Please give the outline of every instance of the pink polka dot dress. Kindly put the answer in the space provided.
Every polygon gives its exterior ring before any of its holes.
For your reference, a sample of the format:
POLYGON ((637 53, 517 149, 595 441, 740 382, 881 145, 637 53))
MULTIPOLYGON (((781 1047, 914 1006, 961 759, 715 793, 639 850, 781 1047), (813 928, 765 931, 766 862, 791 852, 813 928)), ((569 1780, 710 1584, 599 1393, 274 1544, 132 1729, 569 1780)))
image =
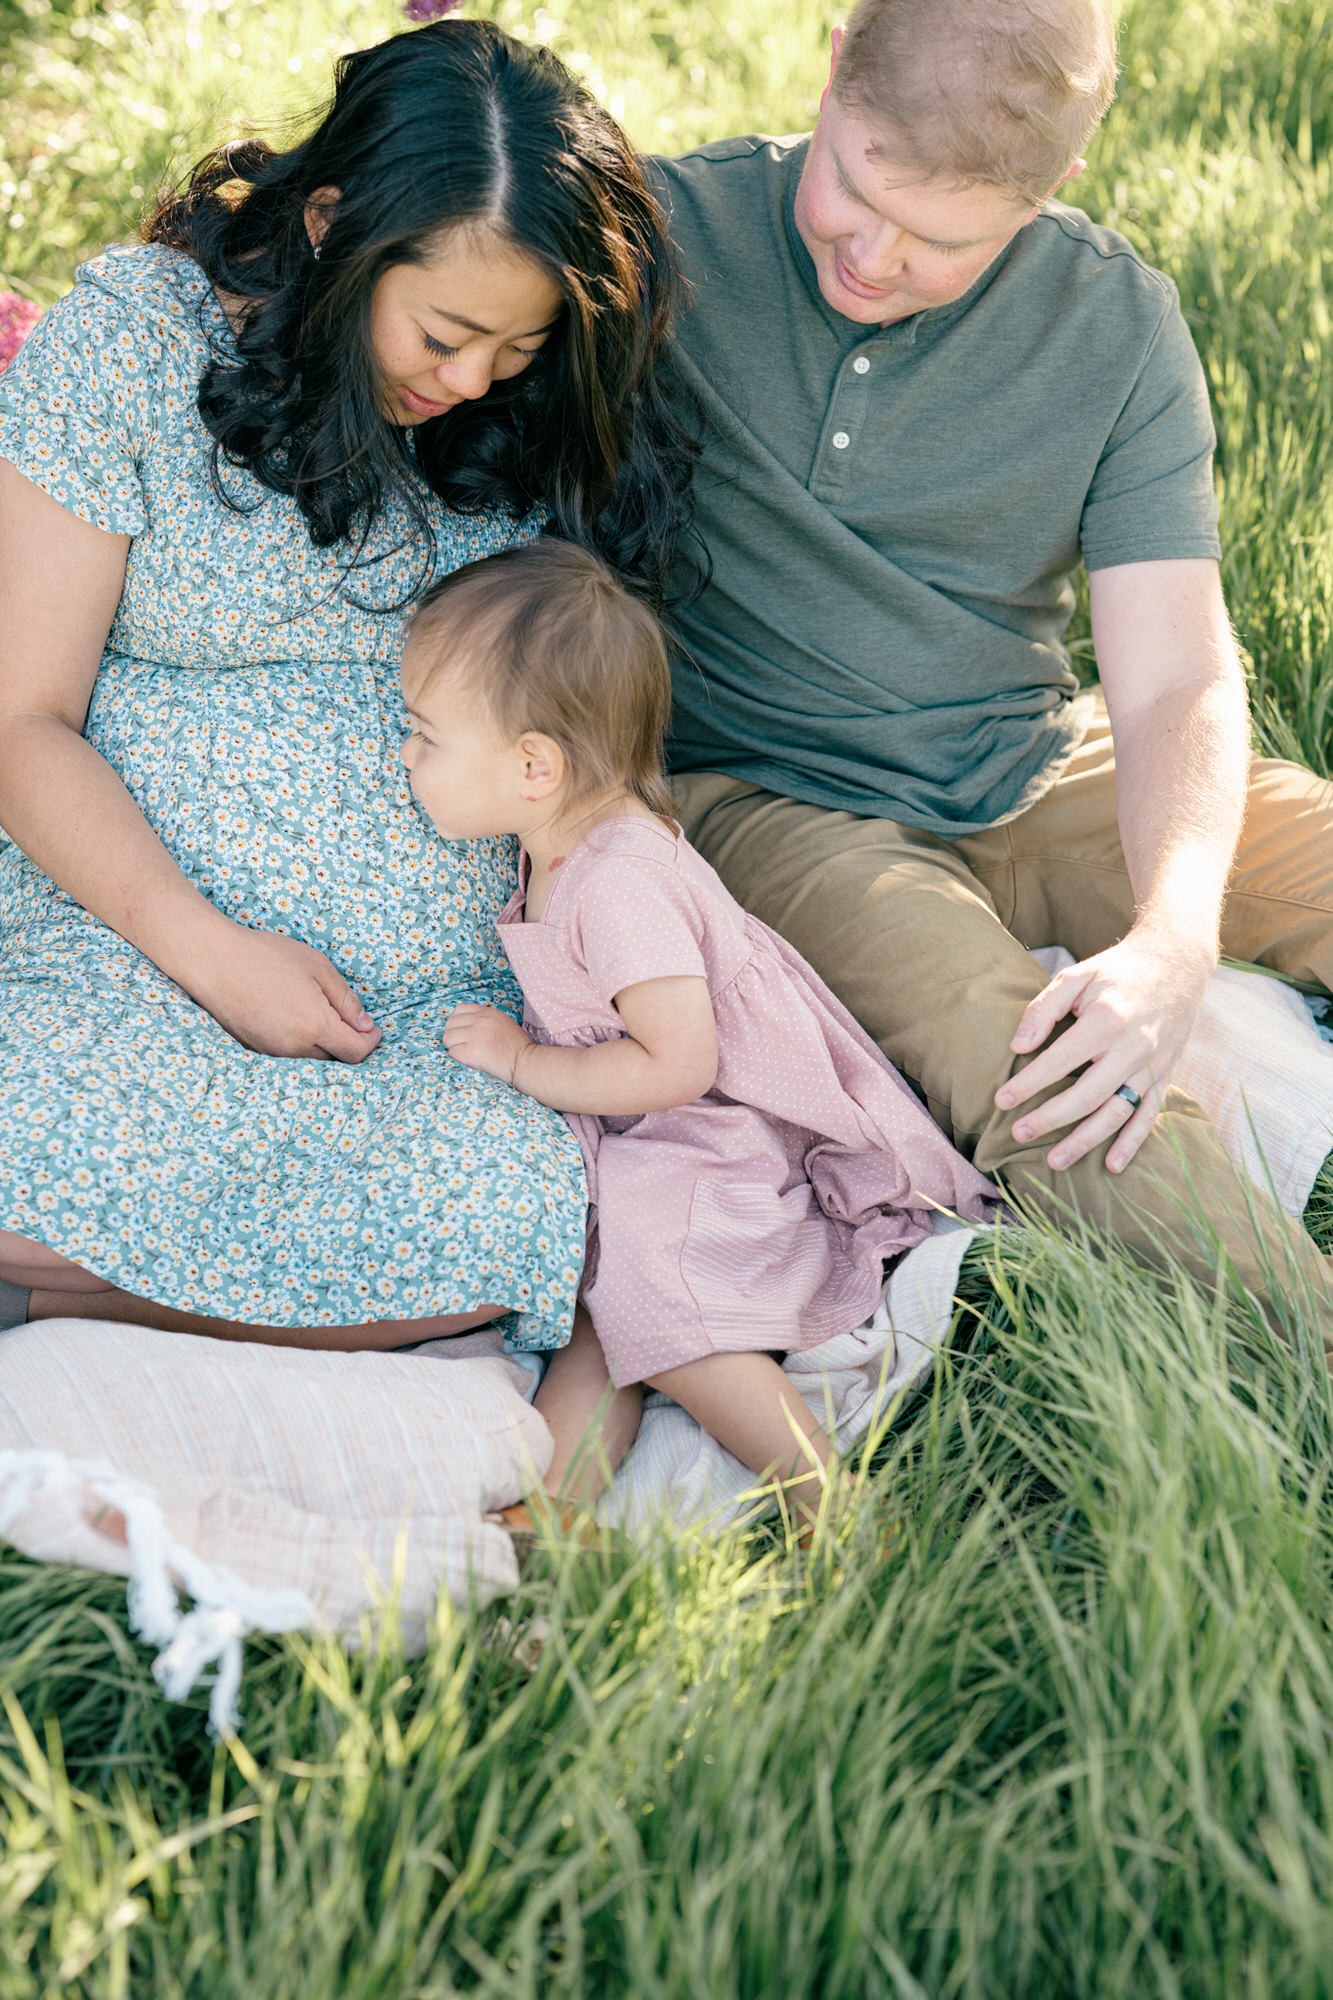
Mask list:
POLYGON ((641 981, 682 976, 706 978, 717 1022, 720 1057, 714 1088, 681 1108, 622 1117, 570 1116, 586 1160, 593 1209, 583 1291, 614 1380, 621 1387, 715 1352, 804 1349, 860 1324, 876 1304, 886 1264, 927 1236, 940 1209, 982 1221, 999 1201, 998 1191, 957 1152, 869 1037, 794 949, 735 902, 713 870, 681 835, 655 820, 625 815, 599 824, 574 851, 553 886, 540 922, 526 923, 522 885, 499 919, 499 934, 525 996, 525 1026, 537 1042, 587 1047, 625 1033, 612 996, 641 981))

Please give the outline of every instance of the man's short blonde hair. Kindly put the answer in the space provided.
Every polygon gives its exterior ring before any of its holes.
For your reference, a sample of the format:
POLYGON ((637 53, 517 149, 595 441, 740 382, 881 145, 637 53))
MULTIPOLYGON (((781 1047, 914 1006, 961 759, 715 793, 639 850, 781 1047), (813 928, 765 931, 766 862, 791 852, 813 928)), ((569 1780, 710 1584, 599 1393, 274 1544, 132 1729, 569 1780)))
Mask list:
POLYGON ((858 0, 846 26, 832 86, 837 100, 883 128, 895 161, 921 171, 924 178, 951 177, 965 185, 989 183, 1035 205, 1052 192, 1081 153, 1114 96, 1116 65, 1114 25, 1105 0, 858 0))

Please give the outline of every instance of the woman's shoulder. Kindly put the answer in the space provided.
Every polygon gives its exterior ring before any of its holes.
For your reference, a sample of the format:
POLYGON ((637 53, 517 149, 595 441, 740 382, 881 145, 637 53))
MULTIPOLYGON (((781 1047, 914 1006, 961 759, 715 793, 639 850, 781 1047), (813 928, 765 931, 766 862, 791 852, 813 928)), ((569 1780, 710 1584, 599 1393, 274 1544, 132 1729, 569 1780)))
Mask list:
POLYGON ((203 344, 215 320, 226 326, 203 272, 186 253, 161 245, 116 245, 77 267, 73 288, 47 314, 52 330, 81 328, 95 336, 129 339, 144 358, 169 349, 178 354, 183 340, 203 344))

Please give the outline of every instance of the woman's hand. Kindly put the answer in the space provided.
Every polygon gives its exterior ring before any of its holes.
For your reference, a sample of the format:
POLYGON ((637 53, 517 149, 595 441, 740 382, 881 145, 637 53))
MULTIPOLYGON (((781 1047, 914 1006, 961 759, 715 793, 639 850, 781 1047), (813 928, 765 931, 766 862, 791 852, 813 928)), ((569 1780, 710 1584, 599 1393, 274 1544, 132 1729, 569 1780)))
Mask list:
POLYGON ((520 1056, 534 1045, 521 1026, 500 1010, 475 1003, 462 1003, 454 1008, 448 1018, 444 1032, 445 1047, 456 1060, 485 1072, 508 1084, 515 1085, 515 1074, 520 1056))
POLYGON ((277 1057, 314 1058, 359 1063, 381 1043, 381 1030, 374 1024, 346 979, 314 948, 279 934, 250 929, 224 919, 216 935, 175 974, 182 985, 235 1039, 256 1052, 277 1057))
POLYGON ((1058 1021, 1072 1014, 1076 1020, 997 1091, 995 1101, 1001 1110, 1020 1105, 1076 1070, 1082 1072, 1069 1087, 1015 1120, 1013 1134, 1020 1143, 1068 1128, 1046 1158, 1056 1170, 1068 1168, 1098 1145, 1113 1140, 1105 1162, 1112 1173, 1124 1171, 1149 1135, 1200 1008, 1217 958, 1199 941, 1167 937, 1136 927, 1118 944, 1057 974, 1027 1007, 1010 1045, 1017 1054, 1040 1048, 1058 1021), (1142 1099, 1137 1109, 1116 1093, 1126 1084, 1142 1099))

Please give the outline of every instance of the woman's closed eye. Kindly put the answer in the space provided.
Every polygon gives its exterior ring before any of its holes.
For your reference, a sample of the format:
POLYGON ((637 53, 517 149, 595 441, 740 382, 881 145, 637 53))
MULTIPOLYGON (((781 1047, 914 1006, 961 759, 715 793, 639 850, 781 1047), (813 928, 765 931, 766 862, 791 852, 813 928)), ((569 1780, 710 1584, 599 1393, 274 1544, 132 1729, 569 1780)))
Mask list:
MULTIPOLYGON (((428 351, 441 358, 455 358, 460 351, 459 347, 446 345, 423 331, 422 338, 428 351)), ((541 351, 540 347, 524 347, 513 343, 511 351, 526 359, 535 358, 541 351)))

